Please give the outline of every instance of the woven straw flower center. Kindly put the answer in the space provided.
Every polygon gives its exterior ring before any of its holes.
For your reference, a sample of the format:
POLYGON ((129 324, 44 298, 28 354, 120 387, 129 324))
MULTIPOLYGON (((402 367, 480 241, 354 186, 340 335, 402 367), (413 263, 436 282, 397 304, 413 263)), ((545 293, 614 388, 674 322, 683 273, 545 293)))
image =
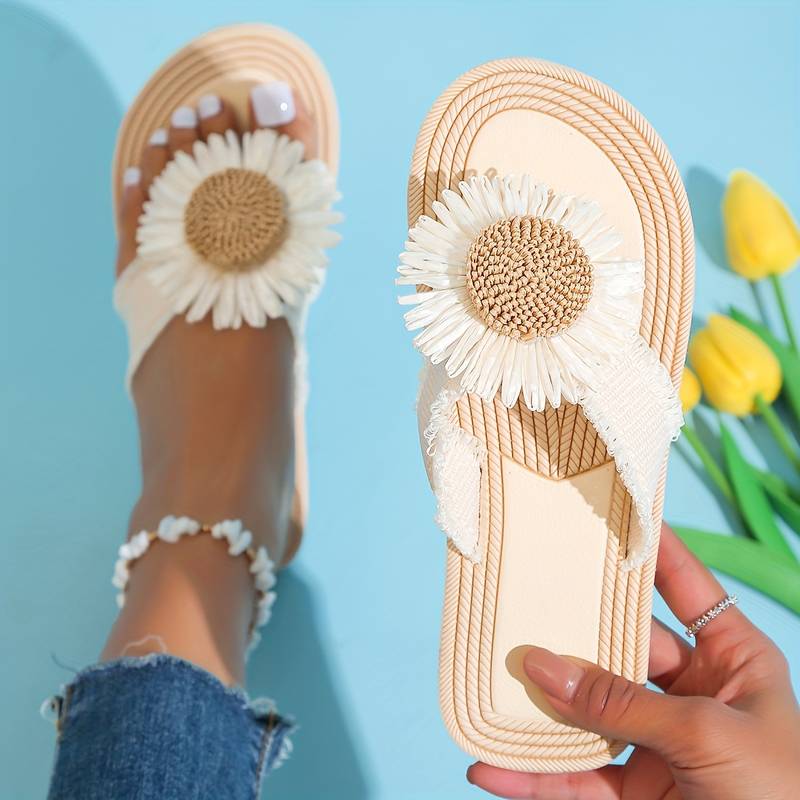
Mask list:
POLYGON ((195 252, 206 261, 224 271, 243 271, 263 263, 282 242, 286 229, 285 203, 281 190, 262 174, 251 170, 236 168, 229 168, 209 176, 194 191, 185 209, 184 222, 186 239, 195 252))
POLYGON ((467 284, 472 302, 481 319, 492 329, 512 338, 525 340, 556 335, 573 323, 586 307, 591 297, 593 281, 591 264, 585 252, 569 231, 550 220, 530 216, 516 217, 499 221, 483 229, 470 247, 467 263, 467 284))

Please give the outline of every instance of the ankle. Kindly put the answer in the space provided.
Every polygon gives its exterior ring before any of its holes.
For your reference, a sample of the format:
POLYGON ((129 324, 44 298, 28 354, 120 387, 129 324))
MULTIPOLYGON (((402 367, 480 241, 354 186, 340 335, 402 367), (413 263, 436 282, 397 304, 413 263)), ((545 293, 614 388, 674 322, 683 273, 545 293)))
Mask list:
POLYGON ((246 558, 228 556, 225 544, 208 536, 185 537, 176 544, 156 541, 144 556, 133 565, 125 596, 125 603, 114 625, 101 657, 105 661, 126 656, 137 656, 165 652, 192 662, 214 674, 227 684, 242 682, 244 672, 244 654, 254 615, 256 592, 246 558))
POLYGON ((254 545, 266 547, 271 559, 278 564, 282 562, 292 544, 289 540, 289 524, 292 496, 286 487, 292 484, 285 481, 270 481, 256 470, 247 471, 239 477, 231 473, 215 475, 207 474, 203 470, 188 466, 180 469, 168 468, 145 474, 142 492, 131 513, 129 524, 129 536, 143 530, 154 531, 165 516, 187 516, 203 524, 211 525, 226 519, 238 519, 252 532, 254 545))

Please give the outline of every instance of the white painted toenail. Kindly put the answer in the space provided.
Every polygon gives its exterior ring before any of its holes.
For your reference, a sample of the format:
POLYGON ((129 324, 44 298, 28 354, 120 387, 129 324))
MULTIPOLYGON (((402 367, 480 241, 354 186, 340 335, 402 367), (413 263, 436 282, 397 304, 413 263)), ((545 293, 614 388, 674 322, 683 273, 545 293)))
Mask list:
POLYGON ((167 130, 163 128, 159 128, 154 131, 149 140, 149 144, 157 146, 163 146, 167 144, 168 140, 168 134, 167 130))
POLYGON ((186 106, 181 106, 174 111, 171 120, 173 127, 178 128, 194 128, 197 124, 197 116, 195 111, 193 108, 186 106))
POLYGON ((289 85, 280 80, 255 86, 251 91, 251 99, 256 120, 261 127, 269 127, 287 124, 295 118, 296 112, 292 91, 289 85))
POLYGON ((203 95, 198 102, 198 111, 200 119, 206 119, 215 116, 221 112, 222 108, 222 104, 220 99, 217 95, 211 94, 203 95))
POLYGON ((133 166, 126 169, 123 176, 123 185, 127 187, 139 184, 141 177, 141 170, 137 167, 133 166))

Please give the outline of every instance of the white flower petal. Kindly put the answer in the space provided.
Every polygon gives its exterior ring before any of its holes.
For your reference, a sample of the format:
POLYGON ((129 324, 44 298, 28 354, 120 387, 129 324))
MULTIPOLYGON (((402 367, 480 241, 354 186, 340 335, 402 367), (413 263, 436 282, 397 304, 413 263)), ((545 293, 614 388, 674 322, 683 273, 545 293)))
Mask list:
POLYGON ((251 276, 247 273, 236 275, 236 299, 245 321, 252 327, 264 327, 267 318, 264 310, 259 303, 254 289, 251 276))
POLYGON ((215 329, 222 329, 236 327, 235 323, 237 315, 236 296, 236 276, 226 272, 221 278, 220 294, 215 303, 213 309, 213 324, 215 329))
POLYGON ((412 307, 404 314, 407 329, 418 331, 413 343, 434 364, 445 361, 449 377, 458 377, 464 389, 490 401, 498 392, 503 403, 511 408, 521 395, 529 409, 542 410, 548 402, 555 409, 563 402, 577 402, 604 362, 608 364, 639 323, 643 290, 642 263, 608 259, 621 240, 617 233, 605 222, 599 205, 585 198, 555 193, 526 175, 501 178, 476 177, 460 183, 457 191, 447 190, 430 206, 437 218, 421 217, 409 232, 409 238, 399 260, 397 285, 427 286, 429 290, 400 297, 401 304, 412 307), (488 328, 473 306, 467 286, 467 260, 472 242, 487 225, 516 216, 533 216, 552 220, 570 232, 589 257, 593 271, 593 291, 589 301, 574 322, 555 335, 519 341, 488 328))
POLYGON ((222 283, 219 277, 216 276, 207 280, 204 284, 197 297, 187 312, 186 318, 189 323, 193 323, 202 320, 209 312, 218 298, 221 291, 222 283))
POLYGON ((188 322, 197 322, 212 313, 215 328, 236 328, 244 324, 261 327, 271 318, 286 316, 289 307, 296 308, 317 294, 323 280, 328 259, 325 250, 338 242, 340 236, 329 227, 341 221, 341 215, 330 207, 339 197, 333 177, 325 164, 318 160, 303 161, 303 145, 270 129, 262 129, 239 138, 233 131, 209 136, 206 142, 196 141, 192 156, 179 151, 154 183, 137 231, 138 256, 146 265, 148 276, 156 287, 168 297, 176 314, 185 313, 188 322), (254 170, 269 177, 283 193, 287 218, 287 234, 281 244, 263 262, 240 272, 230 272, 220 269, 201 258, 187 241, 184 230, 185 211, 194 191, 209 176, 233 168, 254 170))

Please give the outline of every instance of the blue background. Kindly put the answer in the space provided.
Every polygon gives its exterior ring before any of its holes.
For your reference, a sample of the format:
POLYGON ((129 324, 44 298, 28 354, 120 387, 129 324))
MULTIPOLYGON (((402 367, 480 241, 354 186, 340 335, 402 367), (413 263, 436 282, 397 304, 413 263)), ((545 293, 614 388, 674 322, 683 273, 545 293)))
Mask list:
MULTIPOLYGON (((436 693, 437 647, 444 553, 418 451, 413 406, 418 363, 394 302, 393 271, 404 237, 407 168, 417 129, 434 98, 459 74, 484 60, 513 55, 539 56, 581 69, 612 85, 644 113, 669 145, 687 184, 698 231, 697 319, 733 301, 754 312, 757 300, 749 286, 725 269, 717 210, 723 181, 740 164, 765 177, 795 210, 800 210, 799 6, 792 3, 494 3, 119 2, 41 2, 0 6, 0 186, 2 486, 0 797, 44 797, 52 757, 53 729, 36 715, 40 701, 96 656, 116 610, 108 577, 139 483, 133 413, 122 388, 126 343, 110 304, 114 242, 109 200, 109 166, 115 134, 123 110, 152 71, 186 40, 218 24, 256 20, 279 24, 304 37, 322 56, 337 88, 342 119, 343 243, 335 252, 327 286, 312 315, 309 334, 312 386, 309 416, 313 505, 304 549, 283 580, 275 619, 250 667, 250 690, 271 696, 301 719, 294 759, 267 785, 273 798, 463 798, 479 794, 462 779, 469 760, 450 742, 439 719, 436 693)), ((709 529, 730 530, 730 522, 679 446, 672 452, 666 519, 709 529)), ((754 620, 779 642, 800 676, 800 620, 757 593, 726 579, 754 620)), ((754 459, 783 467, 757 424, 743 440, 754 459)), ((795 310, 800 308, 800 273, 787 281, 795 310)))

